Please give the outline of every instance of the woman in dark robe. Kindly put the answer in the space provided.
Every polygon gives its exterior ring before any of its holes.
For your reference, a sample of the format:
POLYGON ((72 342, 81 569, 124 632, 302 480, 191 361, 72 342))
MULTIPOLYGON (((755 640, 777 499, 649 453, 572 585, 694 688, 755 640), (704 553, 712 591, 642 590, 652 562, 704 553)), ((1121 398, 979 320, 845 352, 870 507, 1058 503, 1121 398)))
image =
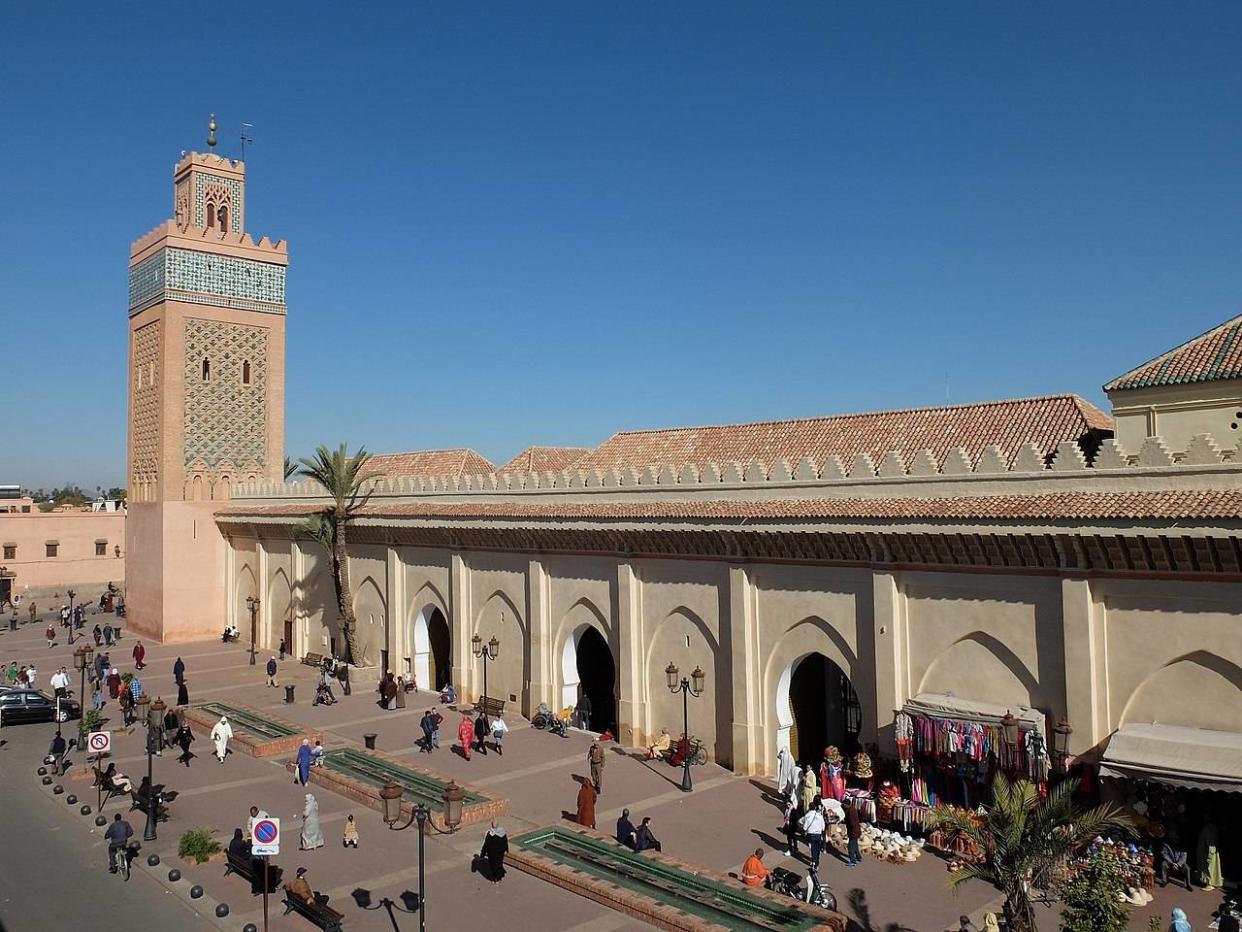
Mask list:
POLYGON ((483 842, 481 856, 487 863, 489 876, 493 883, 499 883, 505 874, 504 860, 508 850, 508 844, 506 830, 494 821, 483 842))
POLYGON ((191 743, 195 740, 188 723, 183 721, 176 733, 175 742, 182 750, 182 754, 178 757, 178 761, 182 763, 188 768, 190 765, 190 760, 197 755, 191 754, 190 747, 191 743))
POLYGON ((597 794, 591 781, 587 779, 580 779, 581 784, 577 799, 577 806, 576 821, 581 825, 594 829, 596 825, 596 818, 595 807, 597 794))

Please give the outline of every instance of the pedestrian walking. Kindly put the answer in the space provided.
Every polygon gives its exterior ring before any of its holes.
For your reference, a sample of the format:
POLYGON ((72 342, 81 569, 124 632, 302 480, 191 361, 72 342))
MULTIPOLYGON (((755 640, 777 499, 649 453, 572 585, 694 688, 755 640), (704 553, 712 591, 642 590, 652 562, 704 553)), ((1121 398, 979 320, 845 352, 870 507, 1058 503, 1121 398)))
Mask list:
POLYGON ((591 778, 596 793, 602 795, 602 775, 605 764, 605 757, 603 749, 598 743, 593 741, 588 753, 588 763, 590 768, 591 778))
POLYGON ((106 647, 111 647, 113 642, 113 629, 110 623, 105 623, 103 627, 103 633, 104 643, 106 647))
POLYGON ((797 795, 793 794, 786 798, 782 828, 787 844, 784 856, 799 857, 798 850, 798 835, 801 812, 797 795))
POLYGON ((32 601, 28 608, 29 622, 32 624, 36 622, 37 618, 37 607, 36 603, 32 601))
POLYGON ((439 740, 440 728, 443 722, 443 717, 438 710, 433 708, 431 711, 432 720, 431 747, 435 749, 439 748, 439 740))
POLYGON ((300 850, 311 850, 323 846, 324 842, 319 815, 319 806, 313 794, 307 793, 305 797, 305 802, 303 814, 303 826, 300 838, 300 850))
POLYGON ((818 788, 816 775, 810 764, 806 764, 800 784, 801 804, 804 811, 808 811, 812 808, 812 804, 818 794, 818 788))
POLYGON ((587 779, 579 778, 581 784, 577 797, 577 803, 576 820, 578 824, 595 829, 596 825, 596 816, 595 809, 597 794, 592 783, 587 779))
POLYGON ((182 753, 178 758, 178 762, 183 763, 188 769, 190 765, 190 760, 196 756, 190 750, 190 746, 195 739, 189 726, 184 720, 177 730, 174 740, 181 749, 182 753))
POLYGON ((54 691, 54 697, 59 699, 67 697, 68 690, 70 679, 64 666, 62 666, 57 672, 52 675, 49 682, 54 691))
POLYGON ((474 725, 468 714, 464 714, 458 728, 458 736, 462 749, 463 755, 468 762, 471 757, 471 751, 475 741, 475 734, 474 725))
POLYGON ((45 635, 48 643, 47 645, 49 649, 53 648, 55 644, 56 634, 55 626, 51 623, 46 626, 45 635))
POLYGON ((481 711, 474 723, 474 730, 477 741, 477 746, 479 751, 482 756, 486 756, 487 752, 486 741, 491 731, 486 715, 481 711))
POLYGON ((132 651, 132 656, 134 661, 135 669, 140 670, 144 668, 145 649, 139 640, 135 645, 132 651))
POLYGON ((100 626, 97 622, 92 631, 93 638, 96 646, 97 647, 101 646, 102 642, 102 631, 100 626))
POLYGON ((848 867, 857 866, 861 861, 860 842, 861 832, 861 820, 853 797, 847 796, 845 800, 845 813, 844 820, 846 825, 848 842, 848 867))
POLYGON ((420 727, 423 733, 423 738, 419 748, 420 753, 431 753, 433 749, 432 740, 434 725, 431 710, 426 710, 420 720, 420 727))
POLYGON ((792 754, 788 748, 783 747, 778 751, 777 760, 777 789, 780 796, 785 798, 792 794, 796 787, 797 770, 792 754))
POLYGON ((308 739, 303 739, 297 755, 297 776, 295 782, 300 782, 302 786, 306 786, 309 781, 309 775, 312 757, 312 753, 308 739))
POLYGON ((143 693, 143 684, 140 678, 136 675, 131 675, 129 682, 129 692, 136 703, 141 697, 143 693))
POLYGON ((33 663, 26 667, 26 684, 29 688, 34 689, 36 688, 37 671, 33 663))
POLYGON ((179 682, 178 689, 177 705, 182 707, 189 705, 189 699, 187 686, 187 682, 184 678, 179 682))
POLYGON ((122 680, 117 668, 112 667, 107 676, 107 682, 110 698, 114 699, 118 699, 122 680))
POLYGON ((226 716, 222 716, 210 733, 210 737, 215 746, 215 754, 222 765, 228 752, 227 743, 234 735, 226 716))
POLYGON ((498 715, 492 723, 492 735, 496 752, 499 756, 503 754, 503 740, 505 735, 509 729, 502 715, 498 715))
MULTIPOLYGON (((266 665, 266 685, 269 687, 277 687, 276 677, 278 668, 276 658, 270 657, 266 665)), ((283 661, 283 653, 282 658, 283 661)))
POLYGON ((508 843, 506 830, 492 819, 491 827, 485 837, 479 857, 486 863, 490 880, 494 883, 499 883, 505 875, 504 859, 508 851, 508 843))
POLYGON ((283 636, 280 640, 278 650, 280 662, 284 662, 287 651, 286 642, 283 636))
POLYGON ((578 727, 584 730, 589 730, 592 712, 592 705, 588 695, 584 692, 579 699, 576 707, 576 711, 578 722, 578 727))
POLYGON ((173 670, 174 680, 176 684, 180 685, 183 681, 185 669, 185 665, 182 659, 178 656, 173 666, 173 670))
POLYGON ((825 819, 817 798, 803 816, 801 822, 801 827, 806 836, 810 850, 810 862, 812 870, 818 871, 823 843, 825 824, 825 819))

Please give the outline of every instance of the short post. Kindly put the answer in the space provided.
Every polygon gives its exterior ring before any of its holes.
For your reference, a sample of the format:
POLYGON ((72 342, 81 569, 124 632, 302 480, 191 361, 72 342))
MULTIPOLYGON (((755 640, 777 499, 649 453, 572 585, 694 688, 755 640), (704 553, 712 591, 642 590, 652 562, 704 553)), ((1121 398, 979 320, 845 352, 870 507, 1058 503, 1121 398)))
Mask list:
POLYGON ((268 898, 270 885, 268 872, 269 864, 269 856, 264 854, 263 859, 264 870, 263 889, 263 924, 264 932, 268 931, 268 898))

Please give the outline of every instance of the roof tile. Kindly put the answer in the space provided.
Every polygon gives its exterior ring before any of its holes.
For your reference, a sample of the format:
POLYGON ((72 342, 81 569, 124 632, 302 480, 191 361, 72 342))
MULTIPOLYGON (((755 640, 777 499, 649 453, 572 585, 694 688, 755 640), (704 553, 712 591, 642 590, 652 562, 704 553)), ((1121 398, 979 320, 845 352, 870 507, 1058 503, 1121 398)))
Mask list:
POLYGON ((459 448, 455 449, 381 454, 371 455, 367 465, 368 474, 381 474, 387 478, 475 475, 491 473, 496 469, 492 463, 471 449, 459 448))
POLYGON ((1103 388, 1109 392, 1119 390, 1242 378, 1242 315, 1239 315, 1107 383, 1103 388))

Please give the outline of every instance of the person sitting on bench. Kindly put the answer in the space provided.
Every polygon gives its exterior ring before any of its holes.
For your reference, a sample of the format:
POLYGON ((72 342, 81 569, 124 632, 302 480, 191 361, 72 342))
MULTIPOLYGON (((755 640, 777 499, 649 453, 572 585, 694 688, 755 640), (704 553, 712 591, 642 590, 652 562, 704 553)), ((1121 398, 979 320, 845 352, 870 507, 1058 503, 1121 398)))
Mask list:
POLYGON ((1179 847, 1177 835, 1171 833, 1162 846, 1159 873, 1160 884, 1164 887, 1168 882, 1168 876, 1170 872, 1182 874, 1187 890, 1191 889, 1187 859, 1188 853, 1179 847))
POLYGON ((222 637, 222 642, 226 643, 239 640, 240 636, 240 630, 234 625, 229 625, 224 630, 222 637))
POLYGON ((323 894, 318 894, 314 892, 305 877, 308 868, 299 867, 296 872, 295 879, 285 884, 285 890, 291 899, 295 899, 308 906, 312 907, 327 904, 329 897, 323 894))
POLYGON ((648 747, 648 754, 646 759, 651 760, 661 758, 667 754, 671 746, 671 736, 667 727, 663 727, 659 737, 653 744, 648 747))
POLYGON ((440 691, 439 698, 440 703, 445 704, 454 704, 457 700, 457 695, 453 686, 450 682, 440 691))

